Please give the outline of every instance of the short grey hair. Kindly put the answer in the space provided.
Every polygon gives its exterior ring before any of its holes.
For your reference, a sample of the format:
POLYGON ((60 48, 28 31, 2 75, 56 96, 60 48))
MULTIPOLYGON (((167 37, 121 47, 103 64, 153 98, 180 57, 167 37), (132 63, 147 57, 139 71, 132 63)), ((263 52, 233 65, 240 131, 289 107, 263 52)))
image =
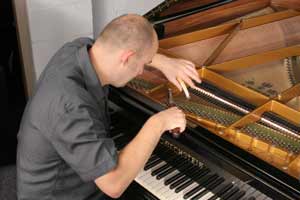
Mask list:
POLYGON ((139 15, 133 14, 127 14, 116 18, 109 23, 103 30, 100 34, 97 40, 103 43, 103 42, 113 47, 120 48, 128 48, 138 52, 142 51, 146 48, 151 48, 154 41, 154 30, 152 24, 148 20, 143 17, 139 15))

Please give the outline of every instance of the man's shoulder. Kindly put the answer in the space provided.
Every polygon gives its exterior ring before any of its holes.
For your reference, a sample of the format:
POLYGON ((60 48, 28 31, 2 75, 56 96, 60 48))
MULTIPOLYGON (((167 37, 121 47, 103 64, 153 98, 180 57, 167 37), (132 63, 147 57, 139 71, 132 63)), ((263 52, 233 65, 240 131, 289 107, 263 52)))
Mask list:
POLYGON ((90 38, 86 37, 83 37, 75 39, 72 41, 67 43, 62 47, 70 47, 79 48, 86 45, 91 45, 95 42, 90 38))
POLYGON ((89 94, 86 90, 85 82, 82 70, 79 66, 80 64, 76 57, 76 53, 80 48, 93 43, 93 40, 89 38, 78 38, 71 42, 65 44, 51 59, 41 75, 36 85, 36 91, 35 89, 36 96, 40 97, 40 95, 49 97, 49 93, 52 97, 55 96, 61 98, 60 96, 69 97, 70 100, 81 98, 83 102, 89 94), (84 96, 84 98, 81 97, 84 96))
POLYGON ((51 58, 47 65, 43 71, 40 77, 41 80, 45 77, 49 76, 49 74, 53 74, 57 75, 57 73, 61 74, 64 72, 69 72, 69 70, 73 68, 71 67, 78 64, 77 55, 77 53, 81 48, 85 46, 89 46, 93 45, 93 40, 89 38, 85 38, 81 37, 83 38, 78 38, 70 42, 65 43, 51 58))
POLYGON ((92 45, 94 43, 93 39, 86 37, 79 37, 81 38, 77 38, 71 41, 67 42, 64 44, 63 45, 57 52, 63 51, 69 49, 67 48, 72 49, 74 49, 75 50, 87 45, 92 45))
MULTIPOLYGON (((60 55, 68 54, 72 54, 79 49, 84 46, 89 46, 93 45, 94 41, 90 38, 84 37, 80 37, 82 38, 78 38, 70 42, 65 43, 57 52, 54 56, 53 58, 54 58, 60 55)), ((51 64, 51 61, 50 62, 51 64)))

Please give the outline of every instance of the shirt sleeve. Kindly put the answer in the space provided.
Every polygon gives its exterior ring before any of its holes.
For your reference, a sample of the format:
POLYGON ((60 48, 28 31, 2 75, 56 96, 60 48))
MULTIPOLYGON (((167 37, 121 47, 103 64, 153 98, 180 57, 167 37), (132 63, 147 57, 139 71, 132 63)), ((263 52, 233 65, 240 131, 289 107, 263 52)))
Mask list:
POLYGON ((107 137, 107 134, 103 123, 92 108, 88 106, 81 105, 64 112, 57 121, 51 140, 52 144, 65 162, 82 178, 82 180, 87 182, 94 180, 103 175, 115 167, 117 162, 117 152, 113 140, 107 137))

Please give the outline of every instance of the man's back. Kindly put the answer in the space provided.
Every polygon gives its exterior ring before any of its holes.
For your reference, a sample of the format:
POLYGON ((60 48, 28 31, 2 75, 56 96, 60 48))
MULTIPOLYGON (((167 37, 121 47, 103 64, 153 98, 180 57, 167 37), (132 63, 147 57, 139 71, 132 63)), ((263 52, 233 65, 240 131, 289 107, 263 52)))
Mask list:
POLYGON ((107 114, 106 97, 106 89, 102 88, 89 60, 88 51, 87 46, 92 45, 92 41, 88 39, 78 39, 66 45, 57 52, 51 60, 42 74, 36 88, 36 93, 28 103, 24 113, 18 137, 17 169, 18 187, 18 199, 98 199, 104 194, 99 191, 94 182, 95 179, 113 168, 116 163, 116 151, 112 140, 107 137, 109 122, 107 114))

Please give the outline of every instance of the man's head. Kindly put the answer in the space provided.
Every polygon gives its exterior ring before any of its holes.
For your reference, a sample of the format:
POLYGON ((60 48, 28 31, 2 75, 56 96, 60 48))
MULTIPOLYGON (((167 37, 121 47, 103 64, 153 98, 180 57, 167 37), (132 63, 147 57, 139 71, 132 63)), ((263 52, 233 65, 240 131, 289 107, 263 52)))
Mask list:
POLYGON ((144 18, 138 15, 131 14, 118 17, 109 23, 100 34, 90 52, 92 62, 102 82, 113 85, 117 87, 123 86, 132 79, 143 72, 144 65, 150 63, 158 48, 158 42, 156 34, 151 24, 144 18))

